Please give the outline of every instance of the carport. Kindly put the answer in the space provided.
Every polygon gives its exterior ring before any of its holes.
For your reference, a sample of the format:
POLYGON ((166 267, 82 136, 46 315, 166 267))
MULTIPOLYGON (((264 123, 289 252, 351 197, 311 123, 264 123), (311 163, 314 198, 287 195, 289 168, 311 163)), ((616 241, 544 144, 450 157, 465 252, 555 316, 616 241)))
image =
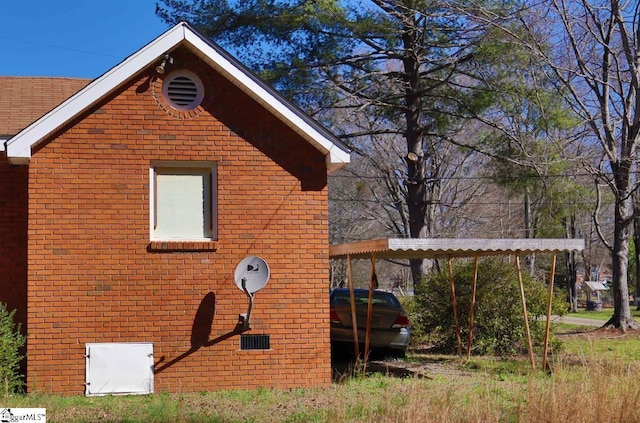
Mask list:
POLYGON ((458 353, 462 356, 462 341, 456 301, 452 262, 453 258, 475 258, 474 274, 472 282, 472 295, 467 344, 467 358, 470 358, 473 329, 473 319, 479 258, 483 256, 514 256, 518 276, 530 362, 533 369, 535 364, 520 262, 520 256, 538 253, 552 254, 543 357, 543 369, 546 368, 546 361, 551 315, 551 310, 557 253, 585 250, 585 243, 583 239, 474 239, 440 238, 384 238, 372 240, 348 243, 330 246, 330 258, 347 260, 348 283, 351 295, 351 308, 356 358, 360 355, 355 311, 354 288, 351 260, 356 259, 370 259, 371 267, 369 288, 370 292, 368 304, 364 348, 364 366, 365 370, 369 348, 369 336, 371 328, 372 298, 376 278, 375 267, 376 259, 446 259, 448 263, 452 300, 458 345, 458 353))

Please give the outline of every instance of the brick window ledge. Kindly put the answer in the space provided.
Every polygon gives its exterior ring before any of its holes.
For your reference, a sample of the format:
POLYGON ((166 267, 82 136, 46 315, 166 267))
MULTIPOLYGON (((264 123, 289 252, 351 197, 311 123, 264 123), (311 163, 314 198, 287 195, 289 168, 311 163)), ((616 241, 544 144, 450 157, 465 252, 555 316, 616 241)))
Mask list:
POLYGON ((151 241, 146 249, 151 252, 196 252, 217 251, 218 247, 218 241, 151 241))

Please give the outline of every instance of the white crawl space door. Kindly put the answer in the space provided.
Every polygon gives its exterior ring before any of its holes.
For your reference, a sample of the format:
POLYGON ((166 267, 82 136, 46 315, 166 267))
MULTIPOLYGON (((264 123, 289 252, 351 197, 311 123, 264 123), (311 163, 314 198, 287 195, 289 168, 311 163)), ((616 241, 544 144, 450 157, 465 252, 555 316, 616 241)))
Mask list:
POLYGON ((85 396, 136 394, 148 394, 153 393, 154 386, 153 359, 153 343, 87 343, 86 348, 86 383, 85 396))

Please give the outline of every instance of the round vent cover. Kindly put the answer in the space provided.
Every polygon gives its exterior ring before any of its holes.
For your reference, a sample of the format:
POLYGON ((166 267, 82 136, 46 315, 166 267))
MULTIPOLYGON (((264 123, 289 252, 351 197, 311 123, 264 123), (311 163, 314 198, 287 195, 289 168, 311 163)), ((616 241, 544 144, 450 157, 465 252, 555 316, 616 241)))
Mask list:
POLYGON ((164 98, 171 107, 178 110, 192 110, 199 106, 204 96, 204 88, 200 79, 192 72, 184 70, 180 70, 170 73, 164 80, 162 89, 164 98))

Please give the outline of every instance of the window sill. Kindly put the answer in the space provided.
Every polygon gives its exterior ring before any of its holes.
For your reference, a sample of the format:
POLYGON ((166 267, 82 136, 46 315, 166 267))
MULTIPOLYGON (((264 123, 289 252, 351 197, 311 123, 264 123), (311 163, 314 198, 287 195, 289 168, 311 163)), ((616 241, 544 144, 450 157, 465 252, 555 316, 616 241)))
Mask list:
POLYGON ((217 251, 218 247, 218 241, 181 241, 178 240, 174 241, 151 241, 148 245, 147 250, 151 252, 196 252, 217 251))

